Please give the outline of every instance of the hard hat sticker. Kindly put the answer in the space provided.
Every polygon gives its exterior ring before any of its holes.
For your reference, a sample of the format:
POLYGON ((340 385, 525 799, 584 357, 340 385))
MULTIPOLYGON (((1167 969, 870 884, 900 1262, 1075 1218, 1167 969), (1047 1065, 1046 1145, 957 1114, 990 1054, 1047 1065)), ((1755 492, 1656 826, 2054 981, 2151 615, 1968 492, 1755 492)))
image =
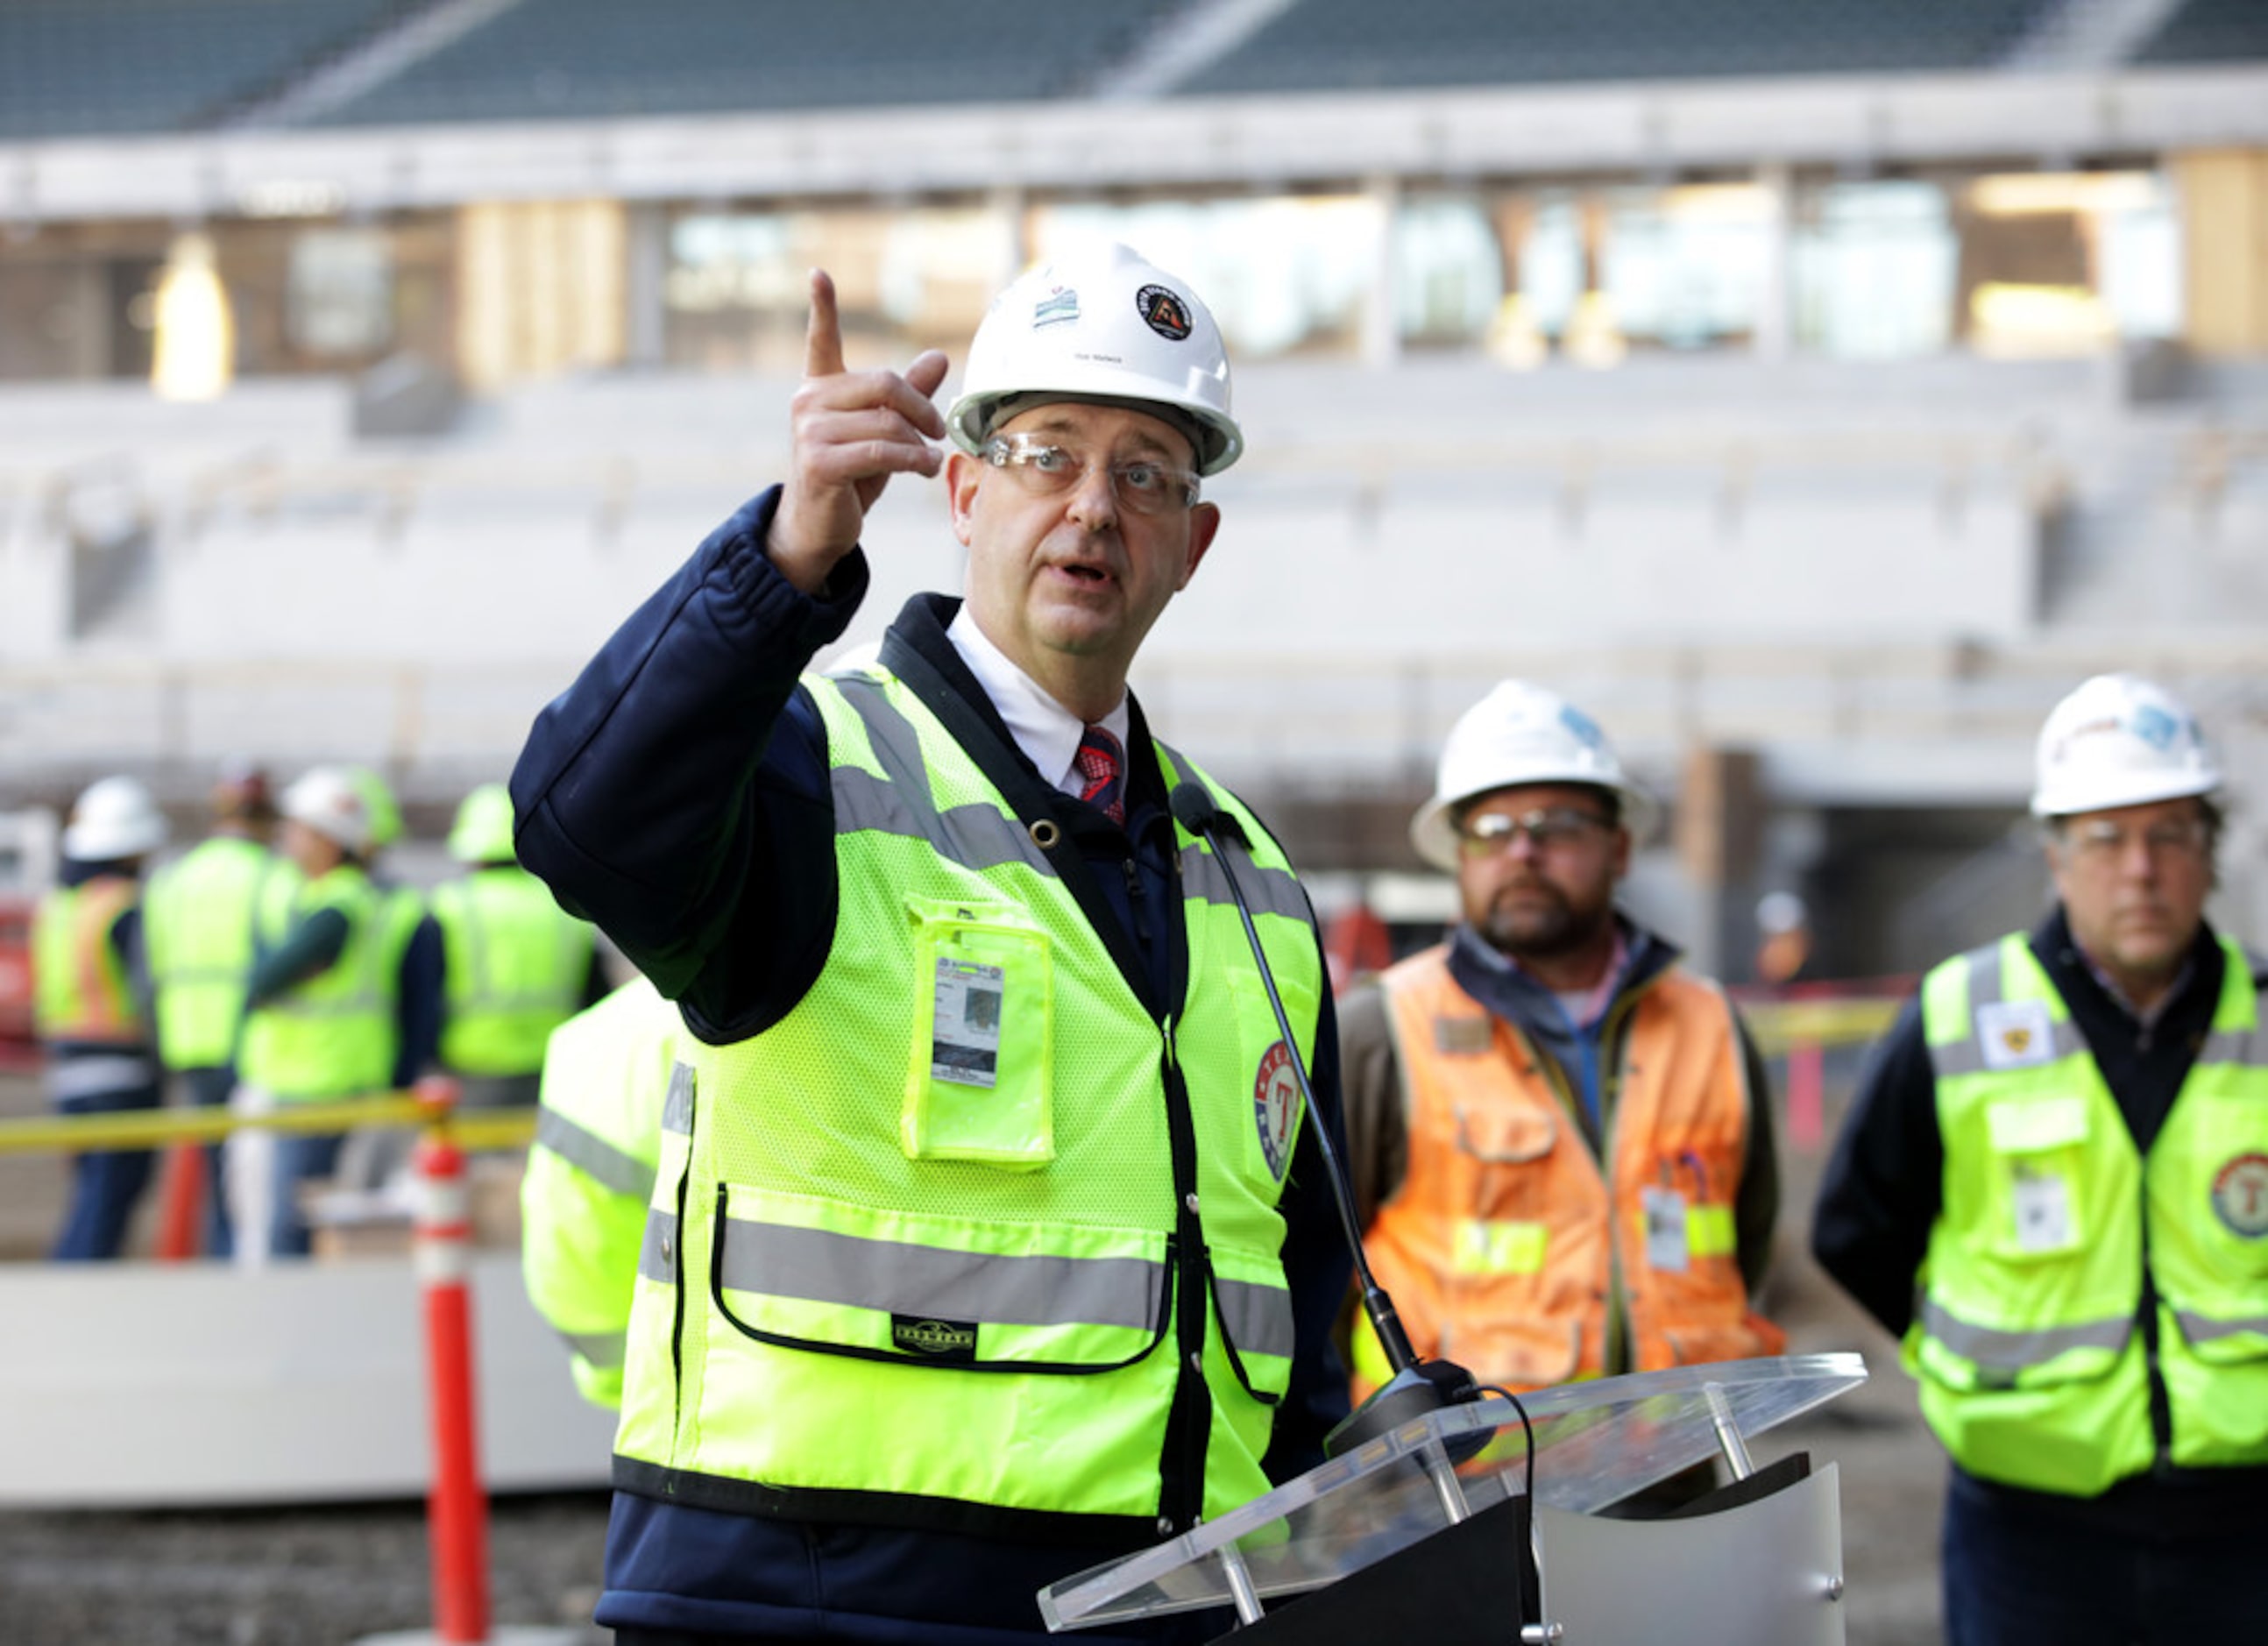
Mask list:
POLYGON ((1031 324, 1035 330, 1055 325, 1078 321, 1080 314, 1078 291, 1073 288, 1057 288, 1035 304, 1031 324))
POLYGON ((1181 296, 1163 285, 1151 284, 1141 287, 1137 295, 1138 312, 1153 332, 1169 340, 1179 341, 1189 338, 1193 328, 1189 306, 1181 296))
POLYGON ((2171 748, 2181 730, 2180 723, 2163 709, 2155 705, 2145 704, 2137 706, 2132 730, 2139 739, 2154 749, 2164 750, 2171 748))

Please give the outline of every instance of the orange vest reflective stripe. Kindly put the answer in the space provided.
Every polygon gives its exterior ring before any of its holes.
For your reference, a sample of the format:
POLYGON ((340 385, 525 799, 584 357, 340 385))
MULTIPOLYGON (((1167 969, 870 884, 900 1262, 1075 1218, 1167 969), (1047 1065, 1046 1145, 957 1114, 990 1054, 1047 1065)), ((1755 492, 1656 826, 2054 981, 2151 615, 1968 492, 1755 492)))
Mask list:
MULTIPOLYGON (((1745 1155, 1749 1112, 1744 1059, 1729 1007, 1716 986, 1675 969, 1651 981, 1631 1007, 1608 1142, 1610 1174, 1600 1163, 1525 1037, 1474 1001, 1452 978, 1442 946, 1391 967, 1381 978, 1403 1080, 1409 1144, 1408 1173, 1366 1235, 1366 1250, 1420 1354, 1453 1358, 1486 1382, 1520 1391, 1607 1371, 1610 1298, 1621 1295, 1633 1371, 1780 1353, 1785 1333, 1750 1310, 1735 1249, 1734 1205, 1745 1155)), ((1359 1369, 1357 1399, 1372 1385, 1359 1369)))

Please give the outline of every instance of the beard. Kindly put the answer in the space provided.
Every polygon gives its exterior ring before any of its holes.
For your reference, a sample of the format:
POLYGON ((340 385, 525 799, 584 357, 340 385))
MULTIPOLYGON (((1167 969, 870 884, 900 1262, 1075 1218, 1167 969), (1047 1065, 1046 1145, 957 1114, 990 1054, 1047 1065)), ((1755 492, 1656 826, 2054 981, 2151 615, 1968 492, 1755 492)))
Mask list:
POLYGON ((1611 899, 1603 899, 1594 904, 1579 905, 1560 888, 1543 881, 1527 881, 1500 889, 1473 924, 1491 946, 1515 959, 1553 958, 1581 950, 1597 941, 1612 917, 1611 899))

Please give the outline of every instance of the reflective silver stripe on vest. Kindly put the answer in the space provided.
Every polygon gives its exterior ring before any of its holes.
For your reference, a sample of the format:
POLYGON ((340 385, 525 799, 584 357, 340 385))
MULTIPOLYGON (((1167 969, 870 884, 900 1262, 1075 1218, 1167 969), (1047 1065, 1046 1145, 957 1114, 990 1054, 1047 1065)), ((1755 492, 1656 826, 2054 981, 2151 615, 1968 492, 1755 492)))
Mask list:
POLYGON ((614 1193, 643 1200, 651 1196, 655 1169, 565 1116, 546 1106, 539 1111, 534 1141, 614 1193))
POLYGON ((677 1277, 678 1221, 674 1214, 650 1208, 641 1245, 638 1271, 641 1277, 664 1284, 674 1284, 677 1277))
POLYGON ((662 1112, 661 1127, 665 1133, 690 1137, 693 1126, 695 1086, 694 1070, 688 1063, 678 1062, 674 1065, 662 1112))
MULTIPOLYGON (((1307 924, 1311 910, 1302 887, 1294 876, 1283 869, 1257 867, 1248 853, 1236 870, 1236 883, 1243 889, 1255 917, 1270 914, 1307 924)), ((1227 874, 1214 854, 1193 842, 1180 855, 1184 893, 1209 903, 1233 907, 1235 902, 1227 874)))
POLYGON ((1289 1292, 1284 1288, 1247 1282, 1233 1281, 1216 1277, 1213 1287, 1229 1339, 1241 1354, 1259 1354, 1291 1359, 1295 1345, 1293 1316, 1289 1292))
POLYGON ((1157 1322, 1166 1273, 1164 1263, 1140 1258, 1076 1258, 1049 1255, 999 1256, 863 1238, 800 1228, 727 1220, 720 1263, 721 1283, 732 1289, 877 1310, 999 1325, 1094 1325, 1148 1330, 1157 1322))
POLYGON ((2232 1065, 2250 1068, 2268 1068, 2268 1027, 2257 1027, 2250 1030, 2216 1030, 2208 1034, 2198 1053, 2197 1064, 2232 1065))
POLYGON ((1920 1322, 1926 1334, 1953 1351, 1981 1366, 2015 1372, 2043 1364, 2072 1349, 2100 1348, 2116 1352, 2124 1348, 2133 1330, 2131 1318, 2110 1318, 2076 1325, 2048 1327, 2025 1331, 2008 1331, 1976 1325, 1958 1319, 1933 1299, 1925 1297, 1920 1310, 1920 1322))
POLYGON ((597 1369, 608 1369, 624 1366, 626 1360, 627 1332, 621 1331, 611 1332, 578 1332, 558 1330, 556 1334, 572 1352, 597 1369))
MULTIPOLYGON (((1989 1073, 1977 1026, 1978 1007, 2000 1001, 2004 997, 2004 956, 1998 942, 1971 956, 1969 971, 1968 985, 1970 1034, 1959 1042, 1928 1047, 1933 1071, 1940 1080, 1989 1073)), ((2067 1019, 2051 1022, 2051 1057, 2036 1060, 2043 1062, 2088 1053, 2084 1037, 2075 1024, 2067 1019)))
POLYGON ((972 804, 936 811, 917 731, 873 681, 852 676, 835 682, 840 693, 861 719, 892 793, 880 797, 870 792, 879 786, 871 775, 836 768, 829 778, 838 808, 838 830, 847 819, 868 818, 861 826, 924 839, 939 855, 966 868, 983 870, 1018 862, 1051 878, 1056 871, 1020 822, 990 804, 972 804))
POLYGON ((1027 830, 1012 817, 988 805, 959 806, 940 816, 927 806, 909 806, 903 786, 853 767, 836 767, 829 775, 838 832, 870 831, 924 840, 943 858, 976 871, 1018 862, 1052 877, 1054 870, 1031 842, 1027 830))
MULTIPOLYGON (((992 806, 974 803, 936 813, 915 730, 873 682, 856 675, 836 679, 838 689, 863 721, 887 780, 853 768, 837 766, 830 775, 838 830, 866 830, 924 839, 943 857, 966 868, 983 870, 1018 862, 1052 878, 1056 869, 1019 821, 992 806)), ((1270 914, 1307 923, 1311 919, 1311 906, 1297 878, 1285 869, 1258 867, 1248 855, 1238 875, 1256 915, 1270 914)), ((1211 853, 1193 842, 1180 856, 1184 893, 1209 903, 1233 906, 1233 897, 1226 875, 1211 853)))
POLYGON ((2185 1339, 2192 1344, 2212 1341, 2242 1334, 2268 1335, 2268 1317, 2224 1320, 2211 1318, 2186 1310, 2176 1310, 2176 1317, 2185 1339))

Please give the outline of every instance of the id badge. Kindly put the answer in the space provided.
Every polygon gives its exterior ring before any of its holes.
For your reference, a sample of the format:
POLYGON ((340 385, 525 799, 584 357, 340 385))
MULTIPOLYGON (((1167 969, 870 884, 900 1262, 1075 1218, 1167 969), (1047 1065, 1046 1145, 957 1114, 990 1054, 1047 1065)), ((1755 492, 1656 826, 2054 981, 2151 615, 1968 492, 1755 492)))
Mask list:
POLYGON ((2020 1170, 2012 1185, 2015 1244, 2019 1252, 2043 1253, 2067 1250, 2074 1244, 2071 1198, 2067 1181, 2062 1174, 2050 1171, 2020 1170))
POLYGON ((1049 940, 1018 904, 917 900, 908 905, 915 926, 914 1030, 901 1117, 901 1147, 911 1159, 971 1161, 1013 1170, 1030 1170, 1052 1160, 1052 971, 1049 940))
POLYGON ((1644 1222, 1646 1261, 1650 1268, 1662 1272, 1686 1273, 1690 1266, 1687 1202, 1683 1195, 1672 1188, 1649 1187, 1640 1191, 1644 1222))
POLYGON ((1005 993, 1005 968, 941 956, 937 958, 932 1031, 931 1071, 932 1079, 990 1089, 997 1085, 1000 1035, 1005 993))

